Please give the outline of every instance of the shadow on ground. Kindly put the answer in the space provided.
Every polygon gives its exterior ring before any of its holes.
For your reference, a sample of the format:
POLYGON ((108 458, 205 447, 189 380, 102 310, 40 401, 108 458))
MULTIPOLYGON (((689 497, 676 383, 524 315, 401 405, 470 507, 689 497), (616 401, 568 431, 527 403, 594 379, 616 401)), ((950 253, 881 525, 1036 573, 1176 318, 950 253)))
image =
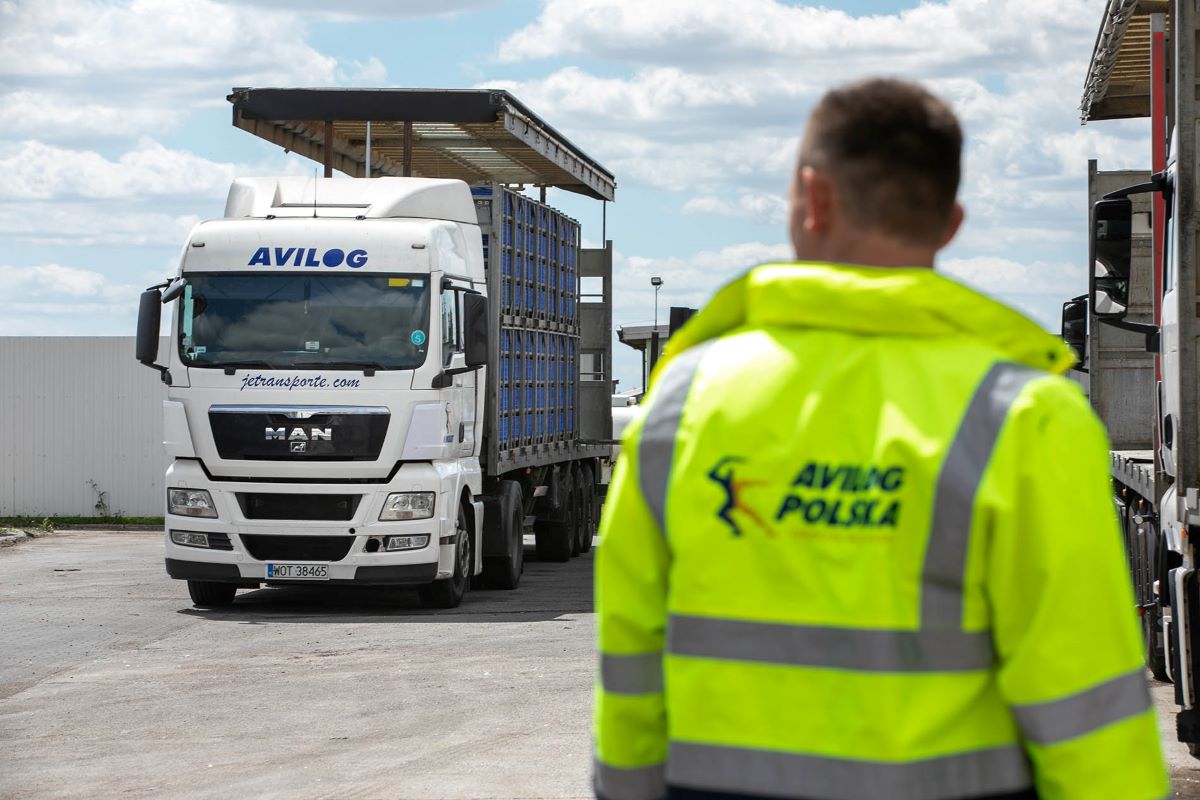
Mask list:
POLYGON ((586 554, 567 563, 537 562, 532 552, 527 552, 524 572, 519 588, 512 591, 472 589, 458 609, 423 609, 415 589, 305 585, 293 585, 240 591, 231 607, 218 609, 180 608, 179 614, 218 622, 254 623, 259 622, 327 622, 334 618, 357 623, 434 622, 475 623, 551 621, 570 615, 593 613, 592 556, 586 554))

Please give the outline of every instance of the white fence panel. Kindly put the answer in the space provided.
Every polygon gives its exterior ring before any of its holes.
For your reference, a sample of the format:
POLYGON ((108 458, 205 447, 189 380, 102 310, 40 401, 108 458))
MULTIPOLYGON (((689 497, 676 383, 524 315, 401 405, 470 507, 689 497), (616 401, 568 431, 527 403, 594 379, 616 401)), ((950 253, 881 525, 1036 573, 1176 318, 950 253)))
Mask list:
MULTIPOLYGON (((102 492, 109 514, 160 516, 164 512, 163 477, 168 462, 162 446, 162 403, 166 390, 157 373, 134 361, 134 337, 0 337, 0 515, 97 515, 102 492)), ((161 351, 166 352, 167 340, 162 340, 161 351)))

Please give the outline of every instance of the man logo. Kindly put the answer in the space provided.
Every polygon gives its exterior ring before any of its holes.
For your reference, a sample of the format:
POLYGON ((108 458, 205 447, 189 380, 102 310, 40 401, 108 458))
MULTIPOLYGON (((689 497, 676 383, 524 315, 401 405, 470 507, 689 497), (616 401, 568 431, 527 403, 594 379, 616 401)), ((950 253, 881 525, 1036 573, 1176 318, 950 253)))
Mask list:
POLYGON ((315 427, 306 429, 299 427, 293 428, 289 431, 286 427, 273 428, 268 426, 265 430, 265 437, 267 441, 289 441, 291 453, 307 453, 307 446, 310 441, 332 441, 332 428, 321 428, 315 427))
POLYGON ((733 456, 721 458, 706 476, 719 485, 726 494, 725 502, 716 515, 728 526, 735 537, 740 537, 743 532, 733 517, 735 511, 741 512, 752 520, 769 536, 774 536, 773 532, 754 509, 745 503, 743 491, 748 488, 767 485, 767 481, 758 481, 740 480, 735 477, 735 465, 744 462, 744 458, 733 456))

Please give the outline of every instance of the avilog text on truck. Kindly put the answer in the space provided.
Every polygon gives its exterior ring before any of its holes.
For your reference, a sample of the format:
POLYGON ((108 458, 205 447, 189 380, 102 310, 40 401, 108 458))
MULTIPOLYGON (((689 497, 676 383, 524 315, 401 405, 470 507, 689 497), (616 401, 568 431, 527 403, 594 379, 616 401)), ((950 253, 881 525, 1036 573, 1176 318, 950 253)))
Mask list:
MULTIPOLYGON (((583 251, 578 223, 508 186, 517 179, 479 180, 470 184, 452 177, 250 178, 233 182, 223 218, 198 224, 186 242, 177 277, 142 294, 136 357, 161 372, 169 388, 164 406, 167 455, 166 566, 201 606, 231 603, 238 587, 293 583, 416 586, 429 606, 456 607, 472 583, 516 589, 523 567, 525 526, 533 524, 539 557, 559 561, 590 548, 610 449, 609 385, 611 247, 583 251), (171 347, 157 365, 160 308, 172 306, 171 347), (580 302, 581 278, 601 278, 605 290, 592 303, 580 302)), ((502 127, 513 113, 557 136, 505 93, 321 90, 238 90, 233 96, 236 124, 265 102, 286 120, 327 114, 327 133, 371 101, 388 125, 405 113, 427 124, 431 106, 455 119, 471 113, 502 127), (471 106, 458 115, 448 110, 456 101, 471 106)), ((529 156, 527 183, 578 189, 572 180, 529 156)), ((579 153, 576 169, 605 188, 611 198, 612 177, 579 153)), ((404 121, 414 142, 422 143, 421 124, 404 121)), ((352 157, 357 152, 351 135, 336 138, 352 157)), ((268 121, 255 116, 260 135, 268 121)))

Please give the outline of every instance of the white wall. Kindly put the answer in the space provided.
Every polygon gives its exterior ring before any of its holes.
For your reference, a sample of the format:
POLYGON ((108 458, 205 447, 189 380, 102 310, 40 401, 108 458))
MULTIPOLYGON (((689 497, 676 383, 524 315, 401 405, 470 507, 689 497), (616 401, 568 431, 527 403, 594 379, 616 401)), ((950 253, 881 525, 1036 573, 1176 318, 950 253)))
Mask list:
POLYGON ((0 337, 0 515, 96 515, 97 494, 90 481, 107 494, 109 513, 140 516, 164 514, 163 477, 168 461, 162 447, 162 403, 166 391, 156 372, 135 362, 133 337, 0 337))

